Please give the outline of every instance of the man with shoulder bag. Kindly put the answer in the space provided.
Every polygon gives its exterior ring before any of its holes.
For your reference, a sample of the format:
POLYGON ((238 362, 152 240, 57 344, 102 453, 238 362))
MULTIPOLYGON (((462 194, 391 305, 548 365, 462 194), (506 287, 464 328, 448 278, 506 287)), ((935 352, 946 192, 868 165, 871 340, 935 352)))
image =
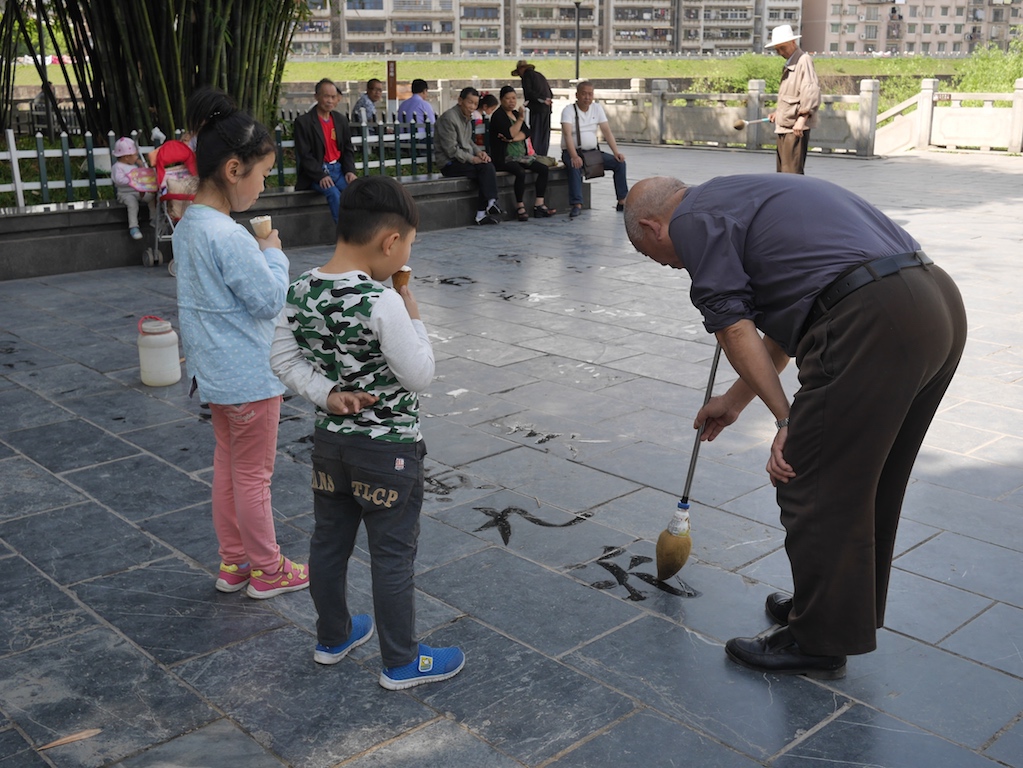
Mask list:
POLYGON ((624 202, 629 192, 626 174, 625 156, 619 151, 605 112, 600 104, 594 102, 594 87, 588 80, 577 84, 576 103, 564 108, 561 118, 563 161, 568 171, 571 218, 579 216, 582 210, 582 180, 603 176, 605 169, 613 173, 617 202, 616 208, 620 212, 624 210, 624 202), (597 134, 598 129, 612 152, 605 152, 600 149, 597 134))

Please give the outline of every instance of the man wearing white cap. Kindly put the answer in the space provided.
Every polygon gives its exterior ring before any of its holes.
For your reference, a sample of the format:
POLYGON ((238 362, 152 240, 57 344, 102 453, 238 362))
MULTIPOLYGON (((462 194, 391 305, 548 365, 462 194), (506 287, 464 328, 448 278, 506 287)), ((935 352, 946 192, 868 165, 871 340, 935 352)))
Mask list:
POLYGON ((817 111, 820 104, 820 87, 811 57, 799 48, 796 42, 801 36, 794 34, 791 25, 780 25, 772 30, 771 41, 765 48, 773 48, 786 59, 780 84, 776 111, 768 116, 774 125, 777 138, 777 172, 803 174, 809 139, 809 131, 818 125, 817 111))

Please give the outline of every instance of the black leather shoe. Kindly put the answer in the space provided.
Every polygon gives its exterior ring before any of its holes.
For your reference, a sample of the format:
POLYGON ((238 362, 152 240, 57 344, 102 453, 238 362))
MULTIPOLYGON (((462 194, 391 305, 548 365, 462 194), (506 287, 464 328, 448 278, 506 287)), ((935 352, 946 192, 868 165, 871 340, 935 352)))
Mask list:
POLYGON ((765 610, 769 617, 777 624, 783 626, 787 626, 789 614, 792 607, 792 597, 782 592, 777 592, 768 596, 766 600, 765 610))
POLYGON ((726 653, 730 659, 741 665, 759 672, 792 675, 804 675, 818 679, 839 679, 845 677, 846 669, 846 656, 819 656, 803 653, 799 648, 788 627, 781 627, 773 631, 751 638, 733 638, 726 643, 726 653))

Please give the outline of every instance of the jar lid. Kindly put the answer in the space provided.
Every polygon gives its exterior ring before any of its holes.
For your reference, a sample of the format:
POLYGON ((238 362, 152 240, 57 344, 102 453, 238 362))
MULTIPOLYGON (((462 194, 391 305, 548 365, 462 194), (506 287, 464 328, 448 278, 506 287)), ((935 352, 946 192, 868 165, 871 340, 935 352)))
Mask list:
POLYGON ((140 329, 143 334, 148 335, 156 335, 171 332, 173 329, 171 322, 164 320, 148 320, 141 323, 140 329))

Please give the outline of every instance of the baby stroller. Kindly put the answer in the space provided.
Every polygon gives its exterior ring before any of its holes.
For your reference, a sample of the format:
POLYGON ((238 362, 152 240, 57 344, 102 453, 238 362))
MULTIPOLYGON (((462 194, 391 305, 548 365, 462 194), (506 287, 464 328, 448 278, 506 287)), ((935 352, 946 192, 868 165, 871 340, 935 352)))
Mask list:
MULTIPOLYGON (((177 140, 164 142, 152 155, 158 189, 156 219, 154 223, 154 246, 146 250, 143 256, 143 265, 149 267, 165 263, 159 247, 161 242, 166 243, 171 241, 175 226, 194 199, 198 184, 196 162, 194 153, 187 143, 177 140)), ((176 275, 172 258, 167 266, 171 276, 176 275)))

